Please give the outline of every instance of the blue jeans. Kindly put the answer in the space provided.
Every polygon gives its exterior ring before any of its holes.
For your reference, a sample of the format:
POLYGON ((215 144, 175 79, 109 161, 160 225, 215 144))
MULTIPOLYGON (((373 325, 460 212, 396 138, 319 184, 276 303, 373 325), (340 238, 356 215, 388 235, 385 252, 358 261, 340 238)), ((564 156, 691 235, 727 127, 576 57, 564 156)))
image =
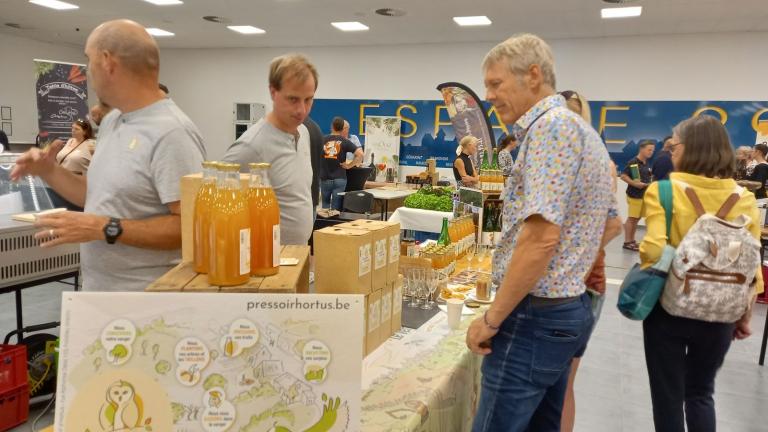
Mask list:
POLYGON ((524 432, 559 432, 562 408, 572 357, 586 346, 594 320, 589 297, 584 293, 577 301, 553 306, 532 306, 528 295, 501 325, 500 331, 491 340, 492 353, 484 358, 482 366, 482 385, 479 405, 473 426, 473 432, 524 432))
POLYGON ((341 211, 342 209, 342 198, 344 197, 338 195, 338 192, 344 192, 346 187, 347 181, 346 177, 341 179, 336 179, 322 180, 321 183, 322 205, 323 208, 332 208, 341 211), (334 207, 330 207, 332 203, 334 207))

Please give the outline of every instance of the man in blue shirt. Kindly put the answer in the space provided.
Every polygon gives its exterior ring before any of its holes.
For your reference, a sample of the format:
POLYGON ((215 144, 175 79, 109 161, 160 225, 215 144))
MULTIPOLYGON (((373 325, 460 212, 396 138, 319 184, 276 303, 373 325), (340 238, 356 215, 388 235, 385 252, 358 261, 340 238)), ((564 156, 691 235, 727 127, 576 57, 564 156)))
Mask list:
POLYGON ((656 157, 652 167, 653 181, 665 180, 669 180, 669 174, 674 169, 671 157, 671 136, 667 136, 663 141, 663 148, 656 157))

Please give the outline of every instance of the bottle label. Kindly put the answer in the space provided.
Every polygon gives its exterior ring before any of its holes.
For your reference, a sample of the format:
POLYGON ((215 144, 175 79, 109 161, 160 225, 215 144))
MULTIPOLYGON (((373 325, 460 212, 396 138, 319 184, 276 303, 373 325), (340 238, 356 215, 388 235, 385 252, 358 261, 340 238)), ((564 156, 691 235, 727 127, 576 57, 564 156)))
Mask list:
POLYGON ((376 240, 375 249, 375 269, 378 270, 386 266, 387 262, 387 239, 376 240))
POLYGON ((273 254, 273 267, 278 267, 280 264, 280 255, 281 251, 280 236, 280 225, 278 224, 273 226, 272 240, 273 254))
POLYGON ((395 234, 390 237, 390 250, 389 263, 391 264, 395 263, 399 261, 400 252, 399 245, 399 234, 395 234))
POLYGON ((371 244, 367 244, 359 247, 359 261, 358 265, 359 269, 359 278, 367 274, 371 271, 371 244))
POLYGON ((240 275, 242 275, 250 273, 250 228, 240 230, 239 238, 240 242, 239 253, 240 251, 239 269, 240 275))

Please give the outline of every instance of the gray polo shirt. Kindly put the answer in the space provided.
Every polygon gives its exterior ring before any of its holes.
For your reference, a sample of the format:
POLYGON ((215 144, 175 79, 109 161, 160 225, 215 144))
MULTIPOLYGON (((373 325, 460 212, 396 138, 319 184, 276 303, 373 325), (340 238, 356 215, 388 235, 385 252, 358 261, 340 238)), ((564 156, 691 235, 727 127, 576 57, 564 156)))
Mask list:
MULTIPOLYGON (((124 219, 143 219, 170 214, 167 204, 180 200, 180 180, 182 176, 199 171, 205 156, 203 140, 197 128, 171 99, 165 99, 131 113, 112 112, 104 118, 100 128, 98 149, 94 154, 87 177, 88 187, 84 212, 124 219)), ((165 273, 181 259, 181 250, 153 250, 128 246, 119 242, 111 245, 101 240, 81 244, 81 263, 84 291, 142 291, 149 284, 165 273)))
POLYGON ((280 211, 281 245, 306 245, 312 233, 314 214, 311 189, 313 173, 310 154, 309 130, 302 124, 298 129, 299 135, 298 139, 292 134, 281 131, 263 118, 247 130, 227 151, 223 160, 227 162, 240 163, 243 171, 248 172, 246 164, 254 162, 267 162, 271 164, 269 176, 279 203, 280 211))

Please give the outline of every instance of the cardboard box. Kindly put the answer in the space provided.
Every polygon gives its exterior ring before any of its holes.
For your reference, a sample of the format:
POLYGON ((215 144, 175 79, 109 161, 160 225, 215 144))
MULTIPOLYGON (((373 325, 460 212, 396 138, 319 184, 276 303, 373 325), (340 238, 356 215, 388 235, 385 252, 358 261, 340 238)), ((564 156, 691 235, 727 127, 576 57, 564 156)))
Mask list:
POLYGON ((388 252, 388 271, 387 280, 390 285, 393 285, 397 280, 399 273, 400 247, 400 236, 401 228, 399 223, 385 221, 381 221, 380 224, 386 226, 388 230, 389 247, 388 252))
POLYGON ((373 259, 372 242, 373 235, 370 231, 345 228, 335 226, 314 231, 315 283, 315 293, 350 294, 369 294, 372 290, 373 259))
POLYGON ((391 323, 392 319, 392 304, 394 284, 387 284, 386 288, 382 291, 381 300, 381 326, 379 335, 380 339, 380 345, 387 341, 392 334, 392 327, 391 323))
POLYGON ((367 304, 366 335, 366 344, 365 355, 369 354, 373 351, 380 345, 381 317, 381 301, 382 291, 377 290, 370 293, 367 297, 366 306, 367 304))
POLYGON ((404 280, 402 275, 399 275, 397 283, 396 281, 393 286, 392 303, 391 330, 390 329, 391 334, 395 334, 401 329, 402 321, 403 288, 404 280))
MULTIPOLYGON (((372 286, 371 290, 383 290, 388 282, 389 268, 388 258, 389 242, 389 227, 382 225, 380 221, 361 220, 341 224, 334 226, 343 229, 363 230, 372 233, 372 251, 373 263, 372 286)), ((317 256, 317 251, 314 256, 317 256)))

